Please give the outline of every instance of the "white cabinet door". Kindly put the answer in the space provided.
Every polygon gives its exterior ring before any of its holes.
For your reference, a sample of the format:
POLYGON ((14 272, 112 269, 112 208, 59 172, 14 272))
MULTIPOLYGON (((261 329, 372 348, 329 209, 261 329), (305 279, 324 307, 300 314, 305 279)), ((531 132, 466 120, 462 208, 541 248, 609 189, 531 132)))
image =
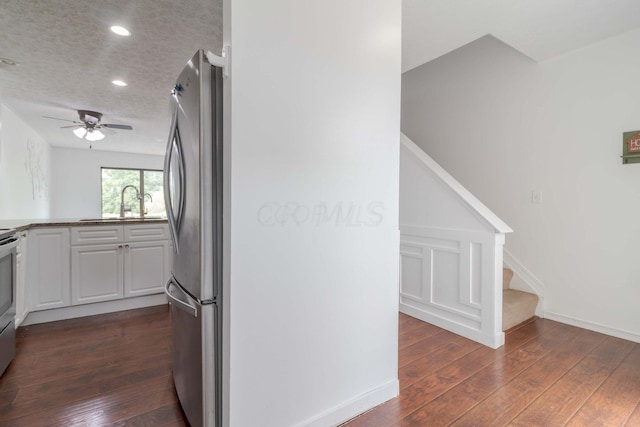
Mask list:
POLYGON ((124 258, 125 264, 124 272, 125 270, 124 287, 125 297, 131 297, 150 294, 161 293, 168 278, 169 272, 169 259, 170 253, 168 240, 160 240, 159 241, 143 242, 130 242, 125 244, 124 258))
POLYGON ((71 247, 71 275, 72 301, 73 305, 118 299, 123 297, 123 244, 104 244, 102 245, 85 245, 71 247))
POLYGON ((36 228, 28 232, 29 243, 28 262, 29 268, 27 276, 27 286, 30 296, 30 309, 38 310, 70 306, 70 244, 68 228, 36 228))
POLYGON ((16 313, 15 324, 16 328, 22 323, 28 314, 28 298, 27 293, 26 270, 27 244, 27 232, 19 232, 19 243, 17 248, 16 265, 17 263, 16 274, 16 313))

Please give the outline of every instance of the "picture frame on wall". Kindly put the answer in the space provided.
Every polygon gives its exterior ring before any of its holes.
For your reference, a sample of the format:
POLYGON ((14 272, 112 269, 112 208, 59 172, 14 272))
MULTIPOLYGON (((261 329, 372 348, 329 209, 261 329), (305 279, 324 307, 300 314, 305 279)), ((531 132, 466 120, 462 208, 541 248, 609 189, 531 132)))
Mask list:
POLYGON ((640 130, 634 130, 636 131, 623 132, 623 147, 622 160, 623 164, 640 163, 640 130))

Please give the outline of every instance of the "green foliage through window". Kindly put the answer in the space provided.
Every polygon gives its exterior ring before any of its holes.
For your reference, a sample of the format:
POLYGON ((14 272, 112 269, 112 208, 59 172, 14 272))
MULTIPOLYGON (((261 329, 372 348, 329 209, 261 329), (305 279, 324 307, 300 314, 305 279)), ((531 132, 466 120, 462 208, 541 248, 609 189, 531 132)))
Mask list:
POLYGON ((124 203, 126 217, 140 217, 143 211, 145 217, 166 217, 164 201, 163 184, 163 171, 152 170, 130 169, 102 168, 102 218, 109 218, 120 217, 121 199, 124 203), (136 188, 126 188, 122 199, 122 191, 128 185, 132 185, 136 188))

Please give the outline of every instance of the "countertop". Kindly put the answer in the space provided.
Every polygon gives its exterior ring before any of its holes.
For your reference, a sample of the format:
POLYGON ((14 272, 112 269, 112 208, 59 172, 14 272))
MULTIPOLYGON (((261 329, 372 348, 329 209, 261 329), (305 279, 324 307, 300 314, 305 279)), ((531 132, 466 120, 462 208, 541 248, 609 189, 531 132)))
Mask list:
POLYGON ((166 222, 167 218, 136 218, 114 219, 103 219, 53 218, 48 219, 26 219, 4 220, 0 220, 0 228, 7 228, 16 229, 16 231, 22 231, 34 228, 45 227, 60 227, 81 226, 134 224, 151 223, 159 223, 166 222))

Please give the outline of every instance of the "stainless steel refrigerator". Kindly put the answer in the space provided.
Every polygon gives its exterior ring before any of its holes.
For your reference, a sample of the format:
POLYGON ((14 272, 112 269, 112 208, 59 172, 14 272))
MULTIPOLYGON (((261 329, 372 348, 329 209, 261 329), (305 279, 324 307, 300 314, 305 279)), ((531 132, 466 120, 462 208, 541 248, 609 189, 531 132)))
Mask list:
POLYGON ((208 63, 204 51, 200 50, 193 56, 179 76, 172 92, 171 103, 173 115, 164 168, 164 191, 169 226, 173 247, 171 276, 165 288, 170 303, 174 351, 173 376, 176 390, 185 414, 192 427, 221 425, 220 403, 221 399, 221 336, 222 308, 221 301, 222 277, 222 68, 208 63))

